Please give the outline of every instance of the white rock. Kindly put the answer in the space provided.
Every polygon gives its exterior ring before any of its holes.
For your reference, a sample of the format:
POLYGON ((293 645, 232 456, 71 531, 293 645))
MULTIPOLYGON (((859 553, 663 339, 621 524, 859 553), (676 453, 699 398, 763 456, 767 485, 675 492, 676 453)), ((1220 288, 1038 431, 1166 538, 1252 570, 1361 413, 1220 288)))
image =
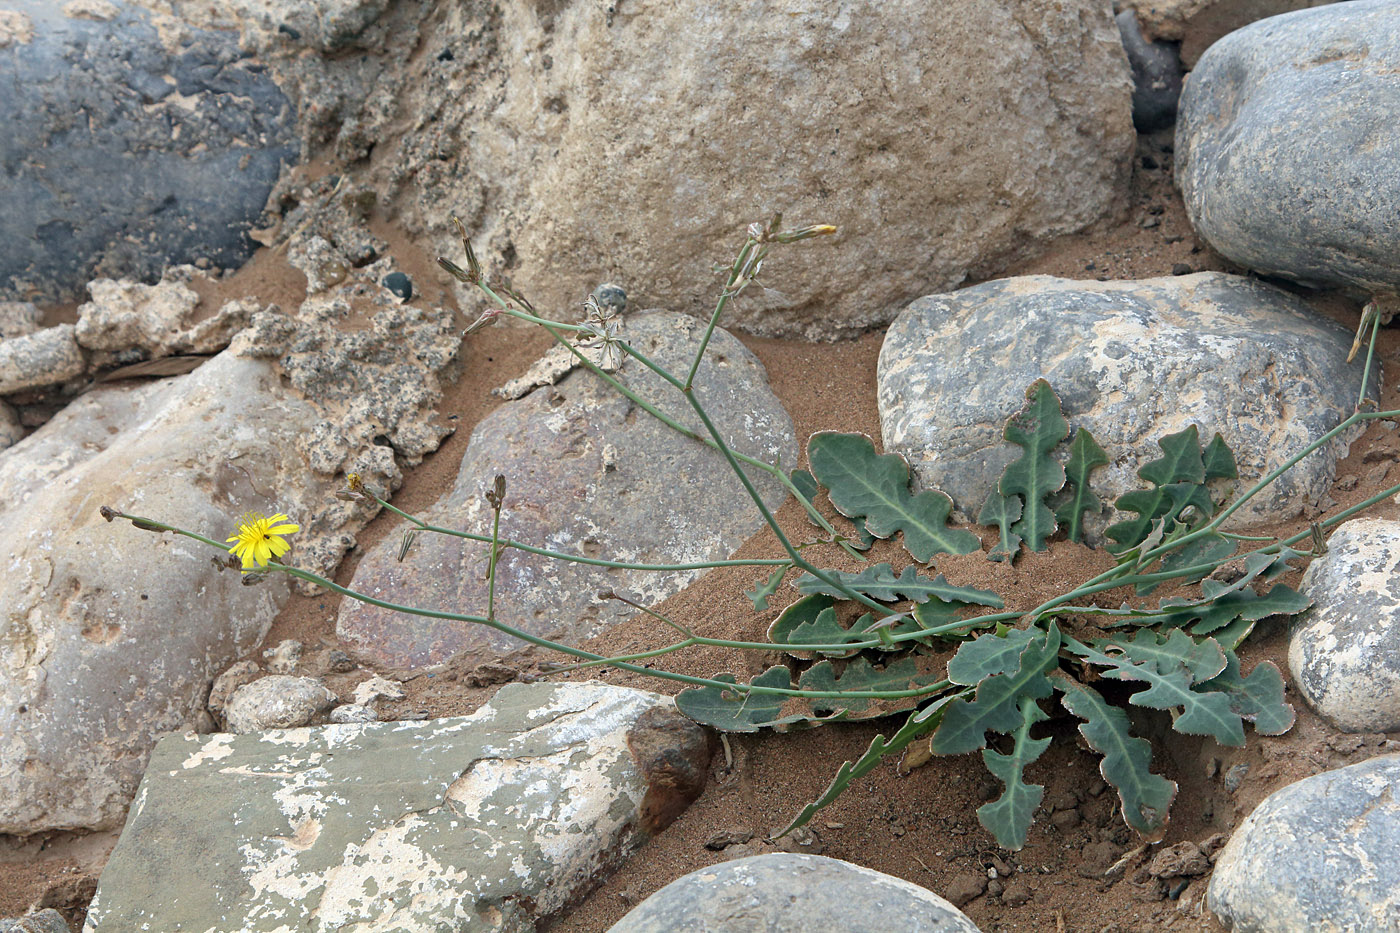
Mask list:
POLYGON ((318 721, 337 701, 336 695, 316 678, 272 674, 239 687, 228 700, 224 714, 229 731, 238 734, 299 727, 318 721))

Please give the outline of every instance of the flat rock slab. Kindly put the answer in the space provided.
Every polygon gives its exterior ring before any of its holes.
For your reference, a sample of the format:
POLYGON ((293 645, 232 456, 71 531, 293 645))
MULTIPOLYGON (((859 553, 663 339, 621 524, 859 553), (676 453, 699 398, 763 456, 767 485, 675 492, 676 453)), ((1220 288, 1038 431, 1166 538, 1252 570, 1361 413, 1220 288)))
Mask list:
POLYGON ((158 745, 127 824, 104 871, 85 926, 87 933, 123 933, 139 929, 251 933, 349 933, 471 931, 527 932, 590 888, 700 793, 708 764, 709 742, 704 729, 677 714, 670 698, 594 683, 508 685, 474 715, 429 721, 333 725, 248 735, 171 735, 158 745))
MULTIPOLYGON (((1136 475, 1141 465, 1163 456, 1157 439, 1198 424, 1203 443, 1219 431, 1234 451, 1244 489, 1350 415, 1357 396, 1362 364, 1345 364, 1353 335, 1284 292, 1248 279, 1215 272, 1188 276, 1101 283, 1032 276, 1000 280, 913 302, 888 330, 878 363, 879 408, 885 448, 908 457, 921 486, 942 488, 964 514, 974 518, 1007 465, 1022 451, 1002 439, 1006 420, 1023 406, 1026 388, 1043 376, 1058 394, 1071 429, 1088 428, 1111 460, 1091 475, 1091 488, 1109 503, 1126 492, 1151 485, 1136 475)), ((1337 443, 1307 458, 1238 512, 1239 524, 1288 518, 1327 492, 1346 444, 1337 443)), ((1087 525, 1092 541, 1112 517, 1110 509, 1087 525)), ((1378 392, 1378 367, 1370 384, 1378 392)))
POLYGON ((1297 620, 1289 640, 1289 668, 1305 699, 1324 719, 1345 732, 1387 732, 1400 729, 1400 522, 1369 518, 1351 520, 1338 527, 1327 540, 1327 552, 1309 563, 1300 590, 1313 601, 1313 607, 1297 620))
POLYGON ((1400 133, 1395 132, 1395 115, 1400 112, 1400 1, 1356 0, 1270 17, 1225 36, 1203 55, 1185 84, 1176 132, 1176 175, 1192 226, 1221 254, 1251 269, 1311 283, 1349 286, 1373 292, 1400 290, 1400 227, 1395 214, 1400 198, 1400 133))
POLYGON ((889 875, 832 858, 786 853, 748 857, 693 871, 651 895, 614 925, 607 933, 839 933, 978 933, 978 927, 948 901, 917 885, 889 875))
POLYGON ((1207 906, 1235 933, 1388 933, 1400 929, 1400 776, 1400 755, 1386 755, 1295 782, 1270 795, 1242 822, 1219 857, 1207 894, 1207 906))
MULTIPOLYGON (((577 371, 559 382, 499 408, 480 422, 469 443, 454 489, 419 516, 432 524, 489 535, 493 515, 485 496, 499 473, 508 482, 500 537, 581 556, 650 564, 703 562, 724 559, 762 525, 762 518, 719 452, 662 424, 587 371, 577 371)), ((637 611, 619 601, 598 599, 599 589, 616 589, 649 606, 675 593, 701 575, 698 570, 657 573, 561 562, 510 548, 501 555, 495 596, 497 620, 535 635, 563 641, 578 641, 637 611)), ((404 561, 397 560, 402 538, 392 534, 362 557, 351 588, 397 604, 484 615, 487 606, 486 545, 441 535, 417 535, 404 561)), ((717 329, 696 379, 696 393, 732 448, 770 463, 795 466, 797 451, 791 420, 767 385, 762 364, 731 335, 717 329)), ((347 599, 342 602, 336 631, 360 654, 387 665, 410 667, 437 663, 462 650, 494 654, 520 646, 518 640, 485 627, 396 613, 347 599)), ((649 358, 683 376, 703 334, 704 324, 683 315, 659 312, 628 318, 624 337, 649 358)), ((617 374, 626 385, 695 431, 705 431, 678 393, 632 359, 617 374)), ((773 477, 751 468, 750 473, 770 509, 780 505, 787 493, 773 477)))

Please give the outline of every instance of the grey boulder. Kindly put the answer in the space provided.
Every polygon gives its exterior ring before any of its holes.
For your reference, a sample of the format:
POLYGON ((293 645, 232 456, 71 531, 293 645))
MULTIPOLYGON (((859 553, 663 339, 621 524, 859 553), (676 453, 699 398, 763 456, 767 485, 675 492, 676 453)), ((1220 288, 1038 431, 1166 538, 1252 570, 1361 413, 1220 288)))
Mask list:
POLYGON ((1314 604, 1294 625, 1289 642, 1289 668, 1307 702, 1330 723, 1346 732, 1387 732, 1400 729, 1400 522, 1374 518, 1351 519, 1337 528, 1327 540, 1327 552, 1310 563, 1300 589, 1314 604))
POLYGON ((978 927, 952 904, 928 890, 898 878, 832 858, 811 855, 778 853, 748 857, 693 871, 652 894, 609 929, 608 933, 978 933, 978 927))
MULTIPOLYGON (((559 383, 499 407, 475 428, 453 489, 419 516, 432 524, 489 534, 492 512, 485 496, 499 473, 507 480, 501 537, 585 557, 654 564, 702 562, 724 559, 762 525, 761 516, 719 453, 657 421, 589 372, 577 370, 559 383)), ((701 575, 699 570, 664 572, 621 570, 558 561, 508 548, 497 566, 496 619, 533 635, 573 642, 636 612, 629 605, 597 596, 601 588, 615 589, 648 606, 680 590, 701 575)), ((486 545, 446 536, 420 534, 399 562, 400 536, 390 535, 362 557, 351 588, 395 603, 483 615, 487 606, 486 545)), ((732 448, 769 463, 795 465, 797 451, 791 420, 767 385, 762 364, 730 334, 717 329, 696 379, 697 395, 732 448)), ((519 645, 518 639, 479 625, 401 614, 348 599, 343 600, 336 628, 341 639, 361 655, 391 666, 410 667, 437 663, 462 650, 496 655, 519 645)), ((650 359, 684 375, 705 327, 690 316, 656 311, 628 319, 623 336, 650 359)), ((632 359, 616 375, 629 387, 695 431, 705 430, 677 392, 632 359)), ((787 494, 768 474, 748 468, 768 507, 777 508, 787 494)))
MULTIPOLYGON (((1354 407, 1362 368, 1345 362, 1353 335, 1284 292, 1248 279, 1215 272, 1187 276, 1100 283, 1031 276, 1000 280, 913 302, 888 329, 878 363, 878 399, 885 449, 905 455, 922 486, 942 488, 964 514, 974 518, 1006 467, 1022 450, 1003 440, 1005 421, 1023 406, 1025 389, 1045 377, 1058 394, 1071 429, 1088 428, 1111 460, 1091 475, 1091 487, 1106 501, 1149 484, 1136 475, 1140 466, 1162 456, 1157 439, 1198 424, 1203 444, 1219 431, 1234 452, 1245 488, 1339 423, 1354 407)), ((1306 458, 1238 512, 1240 524, 1288 518, 1327 491, 1349 437, 1306 458)), ((1111 515, 1089 525, 1092 541, 1111 515)))
POLYGON ((16 31, 0 60, 0 122, 7 130, 0 138, 0 262, 0 298, 71 301, 95 274, 155 280, 165 265, 204 260, 224 269, 240 266, 254 248, 247 233, 259 216, 283 165, 294 161, 298 151, 292 107, 266 71, 239 49, 236 34, 158 22, 139 6, 115 2, 85 5, 86 15, 69 15, 77 5, 35 0, 11 0, 6 6, 25 27, 16 31))
POLYGON ((1275 16, 1231 33, 1206 51, 1185 84, 1176 132, 1176 172, 1191 225, 1222 255, 1251 269, 1312 284, 1347 286, 1369 292, 1394 292, 1400 288, 1400 230, 1395 205, 1400 202, 1400 133, 1395 132, 1395 115, 1400 112, 1400 1, 1358 0, 1275 16))
POLYGON ((1281 788, 1263 801, 1239 826, 1219 856, 1207 893, 1207 906, 1235 933, 1386 933, 1400 929, 1400 799, 1400 755, 1391 754, 1310 777, 1281 788))
POLYGON ((436 933, 447 929, 523 933, 581 896, 682 811, 704 786, 710 741, 703 728, 679 715, 669 697, 594 683, 508 685, 472 716, 423 721, 334 725, 249 735, 169 736, 156 748, 132 814, 104 871, 84 929, 90 933, 146 929, 331 933, 436 933))

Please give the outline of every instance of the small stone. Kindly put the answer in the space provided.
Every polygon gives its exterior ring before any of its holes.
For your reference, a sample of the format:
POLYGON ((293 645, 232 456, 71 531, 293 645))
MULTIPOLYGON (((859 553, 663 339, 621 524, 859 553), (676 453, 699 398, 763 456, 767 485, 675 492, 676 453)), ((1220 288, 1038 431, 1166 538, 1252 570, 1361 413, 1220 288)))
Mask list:
POLYGON ((973 873, 960 873, 952 879, 942 894, 956 907, 961 907, 980 896, 987 890, 988 880, 984 875, 973 873))
POLYGON ((1024 881, 1015 880, 1007 883, 1001 894, 1002 903, 1014 907, 1023 905, 1032 899, 1033 893, 1030 888, 1024 881))
POLYGON ((1106 782, 1099 778, 1094 778, 1089 784, 1086 789, 1089 796, 1096 798, 1102 795, 1107 788, 1106 782))
POLYGON ((599 284, 593 291, 592 294, 596 301, 605 308, 609 308, 616 314, 620 315, 626 312, 628 301, 628 297, 623 287, 610 283, 599 284))
POLYGON ((83 373, 86 367, 86 360, 74 336, 75 329, 73 324, 62 324, 25 335, 0 341, 0 395, 7 395, 25 390, 60 384, 83 373))
POLYGON ((343 650, 336 648, 330 648, 321 653, 319 662, 321 670, 326 673, 346 673, 354 670, 356 665, 353 659, 343 650))
POLYGON ((1049 799, 1047 808, 1051 811, 1068 810, 1073 809, 1079 805, 1080 801, 1079 795, 1072 790, 1066 790, 1056 794, 1049 799))
POLYGON ((382 286, 391 292, 402 301, 407 301, 412 299, 414 291, 411 279, 404 272, 393 272, 383 278, 381 282, 382 286))
POLYGON ((235 689, 225 706, 224 715, 229 731, 238 734, 244 734, 304 726, 317 721, 332 708, 337 696, 315 678, 269 675, 235 689))
POLYGON ((1171 272, 1172 276, 1181 276, 1193 274, 1195 270, 1192 266, 1186 263, 1177 262, 1173 264, 1171 272))
POLYGON ((1181 877, 1193 877, 1206 873, 1210 867, 1210 862, 1208 857, 1195 842, 1187 841, 1167 847, 1155 854, 1147 866, 1148 874, 1154 878, 1165 879, 1181 877))
POLYGON ((516 679, 518 672, 513 666, 499 662, 485 662, 478 665, 463 677, 464 685, 471 687, 482 687, 508 683, 516 679))
POLYGON ((355 704, 346 704, 335 707, 330 713, 329 720, 333 723, 354 723, 375 722, 380 720, 379 713, 369 706, 355 704))
POLYGON ((395 700, 404 698, 405 694, 400 684, 376 674, 356 686, 353 692, 354 702, 360 705, 367 705, 380 698, 385 698, 395 700))
POLYGON ((17 919, 0 919, 0 933, 71 933, 71 929, 61 914, 52 908, 46 908, 17 919))
POLYGON ((1070 809, 1066 810, 1057 810, 1052 813, 1050 818, 1053 825, 1054 825, 1062 831, 1068 831, 1080 825, 1081 821, 1081 815, 1078 809, 1070 809))
POLYGON ((1232 794, 1238 791, 1251 767, 1246 763, 1241 762, 1231 766, 1226 772, 1223 778, 1223 784, 1227 791, 1232 794))
POLYGON ((710 837, 705 843, 705 848, 717 851, 723 850, 732 846, 743 844, 748 842, 753 838, 754 834, 752 830, 742 827, 734 827, 719 831, 710 837))
POLYGON ((293 639, 285 639, 274 647, 263 652, 267 670, 274 674, 290 674, 294 673, 303 653, 303 646, 301 642, 293 639))
POLYGON ((36 305, 28 302, 20 302, 0 301, 0 339, 7 339, 31 334, 39 330, 42 316, 36 305))
POLYGON ((998 897, 1004 892, 1004 885, 1002 881, 998 879, 990 879, 987 884, 987 888, 986 892, 989 897, 998 897))
POLYGON ((222 717, 228 700, 237 689, 261 677, 263 672, 257 663, 251 660, 244 660, 235 663, 219 675, 213 682, 206 705, 212 714, 222 717))
POLYGON ((1158 227, 1160 224, 1160 218, 1155 216, 1148 216, 1139 221, 1138 226, 1143 229, 1152 229, 1158 227))

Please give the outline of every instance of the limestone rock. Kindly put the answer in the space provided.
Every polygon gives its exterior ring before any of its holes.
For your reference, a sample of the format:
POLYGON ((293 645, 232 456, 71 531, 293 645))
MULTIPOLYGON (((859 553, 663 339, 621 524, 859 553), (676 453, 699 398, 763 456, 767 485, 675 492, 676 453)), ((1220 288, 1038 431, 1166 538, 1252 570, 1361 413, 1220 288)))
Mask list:
POLYGON ((142 531, 125 522, 107 523, 97 511, 105 503, 223 539, 245 509, 308 515, 331 493, 327 482, 306 470, 294 444, 316 421, 315 409, 283 388, 270 364, 221 354, 188 376, 131 389, 110 386, 93 390, 26 439, 0 453, 0 519, 17 545, 0 566, 0 832, 19 833, 119 825, 157 735, 195 724, 214 675, 256 645, 287 596, 285 580, 276 576, 257 586, 242 586, 238 572, 219 572, 213 559, 219 552, 185 538, 142 531))
POLYGON ((1400 522, 1360 517, 1340 525, 1327 540, 1327 553, 1310 562, 1300 590, 1313 600, 1313 607, 1294 624, 1289 643, 1289 669, 1308 703, 1331 724, 1349 733, 1400 731, 1400 596, 1396 583, 1400 568, 1400 522))
POLYGON ((325 721, 325 716, 337 701, 337 696, 316 678, 272 674, 236 688, 223 711, 229 732, 243 734, 298 727, 325 721))
POLYGON ((1400 913, 1400 888, 1394 881, 1400 874, 1400 802, 1394 790, 1400 786, 1400 755, 1391 754, 1310 777, 1281 788, 1263 801, 1239 826, 1218 858, 1207 894, 1207 905, 1234 933, 1308 933, 1323 930, 1357 933, 1394 930, 1400 913))
POLYGON ((70 324, 61 324, 21 336, 0 340, 0 395, 7 395, 29 389, 55 385, 82 374, 87 365, 84 355, 75 339, 74 326, 70 324))
POLYGON ((1149 41, 1175 41, 1180 43, 1182 60, 1188 69, 1194 67, 1205 50, 1225 35, 1258 20, 1288 12, 1328 4, 1335 0, 1119 0, 1114 7, 1136 12, 1143 32, 1149 41))
MULTIPOLYGON (((1025 389, 1037 378, 1046 378, 1058 394, 1071 429, 1088 428, 1112 461, 1092 474, 1093 489, 1109 503, 1126 492, 1149 485, 1136 475, 1142 465, 1161 456, 1158 439, 1197 424, 1204 443, 1218 431, 1234 451, 1244 489, 1340 422, 1354 407, 1361 366, 1345 364, 1352 334, 1288 294, 1252 280, 1215 272, 1187 276, 1100 283, 1031 276, 1000 280, 913 302, 887 332, 878 367, 879 406, 885 449, 908 457, 920 484, 943 489, 963 513, 974 518, 1007 464, 1021 453, 1002 439, 1006 420, 1023 406, 1025 389)), ((1288 518, 1325 494, 1350 437, 1302 462, 1236 513, 1241 524, 1288 518)), ((1092 540, 1113 517, 1111 507, 1088 526, 1092 540)))
MULTIPOLYGON (((719 453, 661 424, 587 371, 577 371, 558 384, 497 408, 478 425, 465 453, 455 487, 420 516, 429 523, 489 534, 492 513, 484 495, 501 473, 507 485, 500 535, 551 550, 639 563, 686 563, 724 559, 761 525, 761 518, 719 453)), ((665 573, 619 570, 555 561, 510 548, 497 566, 496 614, 499 621, 537 635, 569 641, 582 639, 636 611, 619 601, 598 599, 599 589, 613 588, 648 606, 680 590, 699 576, 699 570, 665 573)), ((486 609, 485 545, 441 535, 418 535, 403 562, 396 560, 401 538, 393 534, 362 556, 351 587, 397 603, 472 613, 486 609)), ((696 380, 697 394, 733 448, 766 462, 797 463, 792 422, 766 384, 762 365, 740 342, 717 329, 696 380)), ((520 645, 516 639, 481 626, 393 613, 347 599, 342 602, 337 628, 342 641, 362 655, 391 666, 433 665, 462 650, 498 654, 520 645)), ((692 318, 662 311, 630 318, 627 325, 630 342, 658 364, 683 373, 698 346, 704 327, 692 318)), ((693 430, 705 431, 675 391, 632 359, 616 374, 624 383, 693 430)), ((764 473, 750 472, 770 509, 784 501, 785 489, 764 473)))
POLYGON ((619 280, 637 303, 708 316, 720 286, 711 264, 730 261, 747 225, 780 210, 794 223, 835 223, 845 231, 834 239, 783 250, 764 286, 748 289, 723 324, 756 333, 829 338, 888 321, 908 299, 993 271, 1042 239, 1077 230, 1116 210, 1125 192, 1133 146, 1129 70, 1108 4, 1093 0, 1011 5, 990 0, 948 0, 933 17, 922 0, 782 0, 717 9, 707 0, 601 9, 590 0, 551 4, 509 0, 487 12, 463 6, 448 10, 428 49, 404 68, 395 105, 412 132, 383 134, 374 158, 410 229, 431 236, 442 257, 461 252, 449 214, 463 218, 489 268, 516 256, 510 275, 539 308, 574 307, 597 281, 619 280))
POLYGON ((7 5, 29 21, 31 38, 10 44, 0 64, 0 120, 8 129, 0 140, 0 162, 9 167, 0 177, 0 298, 72 300, 95 275, 155 280, 165 265, 206 259, 216 267, 237 267, 252 253, 247 232, 259 215, 283 165, 297 158, 293 110, 269 75, 238 48, 236 34, 157 24, 145 10, 127 3, 108 3, 110 15, 71 15, 49 0, 13 0, 7 5))
POLYGON ((85 929, 90 933, 144 929, 224 929, 232 916, 246 933, 291 929, 351 933, 387 930, 415 933, 454 929, 525 933, 578 898, 679 813, 701 791, 710 753, 705 730, 680 716, 670 699, 645 692, 590 683, 508 685, 472 716, 419 722, 348 724, 238 736, 170 736, 157 747, 129 821, 103 874, 85 929), (668 738, 661 746, 647 743, 664 724, 668 738))
POLYGON ((1251 269, 1311 284, 1347 286, 1371 293, 1400 291, 1400 229, 1393 205, 1400 202, 1400 134, 1396 134, 1394 116, 1400 109, 1400 4, 1393 0, 1358 0, 1272 17, 1236 31, 1211 47, 1191 74, 1182 95, 1176 137, 1176 175, 1192 227, 1222 255, 1251 269))
POLYGON ((37 911, 15 920, 0 919, 0 933, 72 933, 64 917, 56 910, 49 908, 37 911))
POLYGON ((236 662, 216 677, 212 684, 206 704, 209 711, 216 716, 223 717, 227 702, 239 688, 256 680, 263 676, 263 672, 257 663, 251 660, 243 660, 236 662))
POLYGON ((32 334, 40 329, 41 314, 34 304, 26 302, 18 302, 0 301, 0 340, 32 334))
POLYGON ((211 354, 224 348, 236 332, 247 326, 253 313, 260 309, 256 302, 241 300, 229 302, 202 320, 196 320, 196 310, 201 298, 185 282, 195 271, 191 266, 168 273, 154 287, 129 280, 98 279, 88 284, 92 300, 80 306, 75 335, 77 342, 86 349, 100 351, 140 350, 144 356, 152 358, 184 353, 211 354))
POLYGON ((847 933, 858 930, 878 930, 882 933, 978 933, 978 927, 948 901, 917 885, 889 875, 832 858, 810 855, 780 853, 747 857, 693 871, 652 894, 609 929, 608 933, 709 933, 713 931, 763 930, 767 933, 847 933))

